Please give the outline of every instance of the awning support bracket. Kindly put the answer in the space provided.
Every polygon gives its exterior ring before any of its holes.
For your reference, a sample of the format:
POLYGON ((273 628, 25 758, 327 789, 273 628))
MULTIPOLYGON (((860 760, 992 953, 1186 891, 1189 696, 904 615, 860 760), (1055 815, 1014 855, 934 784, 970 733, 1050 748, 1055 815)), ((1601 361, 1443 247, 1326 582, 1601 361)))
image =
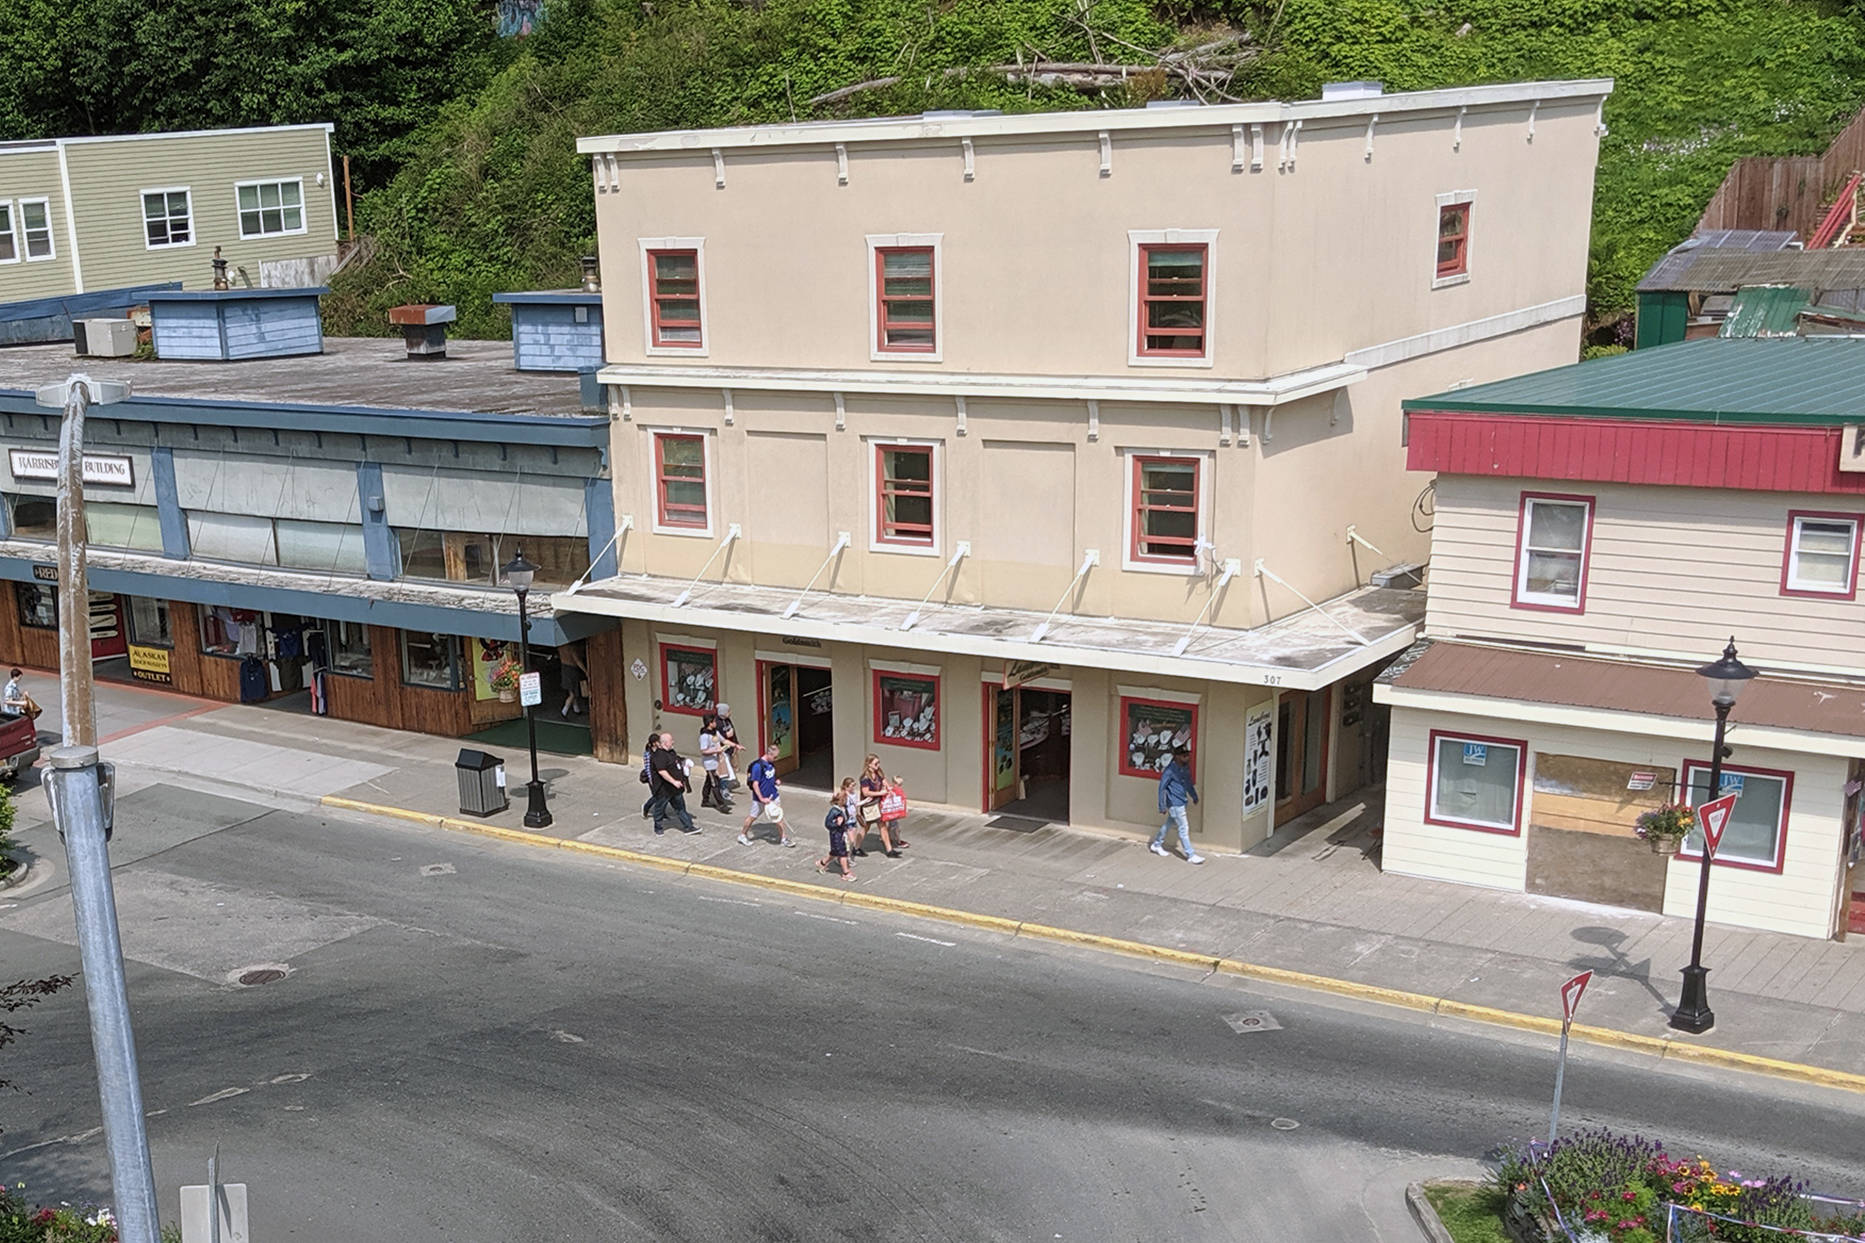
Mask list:
POLYGON ((611 549, 615 548, 624 535, 633 528, 634 520, 632 513, 618 516, 613 535, 597 556, 591 559, 590 568, 586 569, 566 590, 566 594, 573 593, 585 584, 594 568, 611 549))
POLYGON ((953 554, 919 603, 899 624, 898 629, 904 631, 912 628, 920 619, 921 611, 944 580, 954 570, 961 560, 970 554, 970 542, 961 540, 956 543, 953 554))
POLYGON ((734 523, 728 527, 727 534, 689 584, 673 602, 671 607, 677 608, 686 605, 694 589, 704 577, 713 563, 728 547, 742 535, 740 524, 734 523))
POLYGON ((822 574, 841 552, 850 546, 852 542, 850 531, 841 531, 825 559, 800 593, 786 608, 781 616, 786 619, 791 619, 799 610, 802 602, 822 574))
POLYGON ((1040 643, 1048 632, 1054 619, 1075 591, 1078 585, 1090 570, 1099 564, 1099 549, 1087 549, 1080 567, 1068 587, 1044 621, 1031 636, 1030 643, 1040 643))
POLYGON ((1257 577, 1265 577, 1280 585, 1295 595, 1311 610, 1317 613, 1360 645, 1365 647, 1370 643, 1366 638, 1329 614, 1319 605, 1265 566, 1263 559, 1255 560, 1253 573, 1257 577))
POLYGON ((1173 652, 1175 657, 1182 656, 1188 647, 1194 635, 1202 625, 1206 616, 1233 578, 1241 572, 1241 560, 1232 558, 1224 561, 1221 575, 1213 587, 1208 599, 1191 626, 1175 644, 1173 652))

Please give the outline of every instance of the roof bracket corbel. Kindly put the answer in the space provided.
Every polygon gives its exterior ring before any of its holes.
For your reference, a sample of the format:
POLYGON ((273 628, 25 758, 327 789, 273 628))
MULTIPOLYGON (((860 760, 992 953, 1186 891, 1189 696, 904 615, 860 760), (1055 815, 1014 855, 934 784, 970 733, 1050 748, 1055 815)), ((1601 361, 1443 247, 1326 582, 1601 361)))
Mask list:
POLYGON ((920 619, 921 611, 944 580, 971 551, 969 541, 957 541, 953 554, 918 605, 900 622, 897 628, 902 631, 911 629, 920 619))
POLYGON ((1609 131, 1604 119, 1604 99, 1602 99, 1597 110, 1595 132, 1596 137, 1605 137, 1609 131))
POLYGON ((1531 144, 1534 142, 1536 121, 1540 100, 1532 101, 1527 126, 1526 141, 1531 144))
POLYGON ((1263 559, 1259 558, 1254 561, 1253 575, 1260 578, 1265 577, 1287 589, 1305 604, 1308 609, 1314 611, 1351 638, 1359 645, 1365 646, 1369 643, 1367 639, 1329 614, 1311 599, 1266 567, 1263 559))
POLYGON ((956 415, 956 435, 965 436, 968 430, 967 425, 968 410, 966 397, 959 395, 955 397, 956 415))
POLYGON ((671 607, 677 608, 682 607, 688 602, 694 589, 703 578, 715 560, 735 541, 742 536, 741 524, 734 523, 729 525, 727 533, 722 541, 715 549, 701 569, 672 603, 671 607))
POLYGON ((1099 156, 1099 177, 1110 177, 1112 169, 1111 162, 1111 137, 1109 131, 1103 130, 1098 132, 1099 156))
POLYGON ((1273 437, 1273 420, 1276 408, 1273 404, 1264 407, 1265 417, 1261 437, 1264 442, 1269 442, 1273 437))
POLYGON ((723 421, 726 426, 735 426, 735 407, 733 390, 729 388, 721 389, 723 400, 723 421))
POLYGON ((1461 151, 1463 122, 1467 111, 1467 106, 1460 106, 1457 111, 1453 133, 1453 151, 1461 151))
POLYGON ((1380 114, 1374 112, 1368 119, 1365 135, 1363 158, 1365 162, 1369 163, 1373 160, 1374 146, 1374 133, 1380 114))
POLYGON ((1031 636, 1030 643, 1040 643, 1049 631, 1053 620, 1074 593, 1078 585, 1091 569, 1099 565, 1099 549, 1086 549, 1079 569, 1050 613, 1031 636))
POLYGON ((1245 127, 1241 124, 1236 124, 1231 127, 1232 143, 1232 158, 1231 169, 1233 173, 1240 173, 1244 170, 1248 157, 1248 147, 1245 135, 1245 127))
POLYGON ((1089 399, 1085 402, 1088 417, 1087 440, 1091 442, 1098 442, 1100 434, 1099 404, 1098 400, 1089 399))
POLYGON ((835 148, 837 171, 837 185, 848 185, 848 161, 846 143, 836 143, 835 148))
POLYGON ((1237 414, 1236 442, 1239 447, 1248 447, 1251 443, 1251 407, 1247 405, 1239 405, 1235 407, 1237 414))
POLYGON ((715 174, 715 187, 722 190, 726 184, 724 156, 720 148, 714 147, 711 151, 715 174))
POLYGON ((1250 125, 1252 151, 1249 168, 1253 171, 1261 171, 1264 166, 1265 156, 1265 149, 1264 126, 1258 122, 1250 125))
POLYGON ((630 385, 610 385, 609 390, 609 411, 612 419, 618 418, 622 421, 632 421, 632 406, 630 385))
POLYGON ((786 608, 782 615, 784 619, 790 619, 797 613, 804 599, 822 574, 841 552, 850 546, 852 542, 850 531, 842 531, 837 533, 837 538, 824 560, 800 593, 786 608))
POLYGON ((1231 426, 1231 406, 1227 404, 1218 404, 1219 420, 1219 435, 1218 442, 1219 446, 1230 446, 1232 437, 1231 426))
POLYGON ((843 392, 837 391, 833 393, 835 412, 835 431, 846 431, 846 413, 845 398, 843 392))
POLYGON ((961 138, 963 166, 963 181, 970 182, 975 179, 975 156, 973 140, 969 137, 961 138))
POLYGON ((1175 644, 1173 651, 1175 657, 1183 655, 1195 634, 1203 624, 1206 616, 1234 577, 1241 573, 1241 560, 1233 558, 1224 560, 1221 576, 1213 586, 1207 601, 1190 627, 1175 644))

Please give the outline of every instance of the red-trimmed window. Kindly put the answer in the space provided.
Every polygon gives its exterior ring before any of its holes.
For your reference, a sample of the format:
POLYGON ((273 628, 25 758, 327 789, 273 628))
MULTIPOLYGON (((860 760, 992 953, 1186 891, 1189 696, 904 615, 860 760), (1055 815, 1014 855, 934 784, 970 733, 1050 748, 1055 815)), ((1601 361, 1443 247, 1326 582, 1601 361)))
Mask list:
POLYGON ((1429 733, 1427 801, 1424 817, 1426 823, 1512 835, 1520 835, 1526 746, 1524 741, 1469 735, 1457 735, 1434 730, 1429 733))
POLYGON ((650 308, 652 320, 652 343, 658 347, 700 349, 703 345, 703 336, 698 251, 694 249, 652 250, 647 252, 650 286, 650 308))
POLYGON ((705 437, 701 435, 662 433, 654 436, 656 490, 659 526, 703 530, 709 527, 707 492, 705 437))
POLYGON ((1584 612, 1594 498, 1583 496, 1523 493, 1519 518, 1515 577, 1512 603, 1514 607, 1571 612, 1584 612))
POLYGON ((934 502, 934 447, 930 445, 876 445, 876 543, 929 547, 935 545, 934 502))
POLYGON ((1155 779, 1165 767, 1175 749, 1188 752, 1188 767, 1195 779, 1199 708, 1196 704, 1122 696, 1118 706, 1119 740, 1118 773, 1126 776, 1155 779))
POLYGON ((1137 455, 1133 457, 1130 558, 1137 562, 1187 566, 1195 566, 1200 529, 1200 459, 1137 455))
POLYGON ((931 353, 937 351, 936 319, 935 248, 925 247, 881 247, 875 249, 876 269, 877 350, 890 353, 931 353))
MULTIPOLYGON (((1784 869, 1784 843, 1794 781, 1792 772, 1723 764, 1719 795, 1736 793, 1736 802, 1712 864, 1778 873, 1784 869)), ((1707 800, 1711 765, 1707 762, 1686 762, 1685 767, 1686 796, 1693 806, 1707 800)), ((1678 857, 1701 861, 1702 837, 1700 828, 1694 828, 1683 844, 1678 857)))
POLYGON ((661 698, 664 711, 699 716, 712 709, 717 699, 717 670, 716 653, 713 649, 668 643, 661 643, 661 698))
POLYGON ((1468 252, 1472 203, 1464 202, 1439 206, 1436 266, 1436 275, 1440 278, 1466 274, 1468 270, 1468 252))
POLYGON ((936 674, 916 674, 875 669, 873 675, 874 721, 874 742, 883 744, 937 750, 940 745, 940 676, 936 674))
POLYGON ((1857 514, 1792 511, 1789 518, 1781 582, 1781 594, 1851 600, 1856 597, 1859 556, 1861 516, 1857 514))
POLYGON ((1208 245, 1139 245, 1139 291, 1137 352, 1140 356, 1203 358, 1206 352, 1208 245))

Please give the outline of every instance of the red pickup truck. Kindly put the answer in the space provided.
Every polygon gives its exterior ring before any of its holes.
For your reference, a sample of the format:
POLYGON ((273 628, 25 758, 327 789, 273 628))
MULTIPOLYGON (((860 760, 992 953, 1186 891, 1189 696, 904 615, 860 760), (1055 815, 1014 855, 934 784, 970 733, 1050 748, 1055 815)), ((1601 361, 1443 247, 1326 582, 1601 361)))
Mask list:
POLYGON ((33 766, 41 755, 35 719, 27 715, 12 716, 0 715, 0 781, 14 782, 21 772, 33 766))

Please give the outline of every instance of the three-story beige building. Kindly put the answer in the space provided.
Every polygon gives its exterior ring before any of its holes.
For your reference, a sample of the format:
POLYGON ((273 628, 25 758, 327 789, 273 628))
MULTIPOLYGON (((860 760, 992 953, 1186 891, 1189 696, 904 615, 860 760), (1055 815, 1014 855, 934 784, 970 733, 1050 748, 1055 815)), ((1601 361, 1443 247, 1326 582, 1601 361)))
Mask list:
POLYGON ((1235 850, 1265 838, 1277 823, 1376 776, 1384 751, 1369 678, 1413 640, 1424 603, 1403 572, 1385 587, 1374 576, 1425 559, 1424 475, 1407 471, 1398 430, 1402 397, 1568 361, 1577 345, 1601 104, 1608 82, 1541 82, 1388 96, 1360 84, 1315 101, 1004 116, 980 113, 584 139, 598 211, 620 574, 555 596, 555 608, 622 617, 633 747, 655 724, 689 738, 701 709, 722 699, 810 785, 828 785, 875 752, 917 800, 1129 829, 1155 826, 1155 774, 1172 747, 1187 747, 1205 800, 1191 814, 1201 840, 1235 850))

